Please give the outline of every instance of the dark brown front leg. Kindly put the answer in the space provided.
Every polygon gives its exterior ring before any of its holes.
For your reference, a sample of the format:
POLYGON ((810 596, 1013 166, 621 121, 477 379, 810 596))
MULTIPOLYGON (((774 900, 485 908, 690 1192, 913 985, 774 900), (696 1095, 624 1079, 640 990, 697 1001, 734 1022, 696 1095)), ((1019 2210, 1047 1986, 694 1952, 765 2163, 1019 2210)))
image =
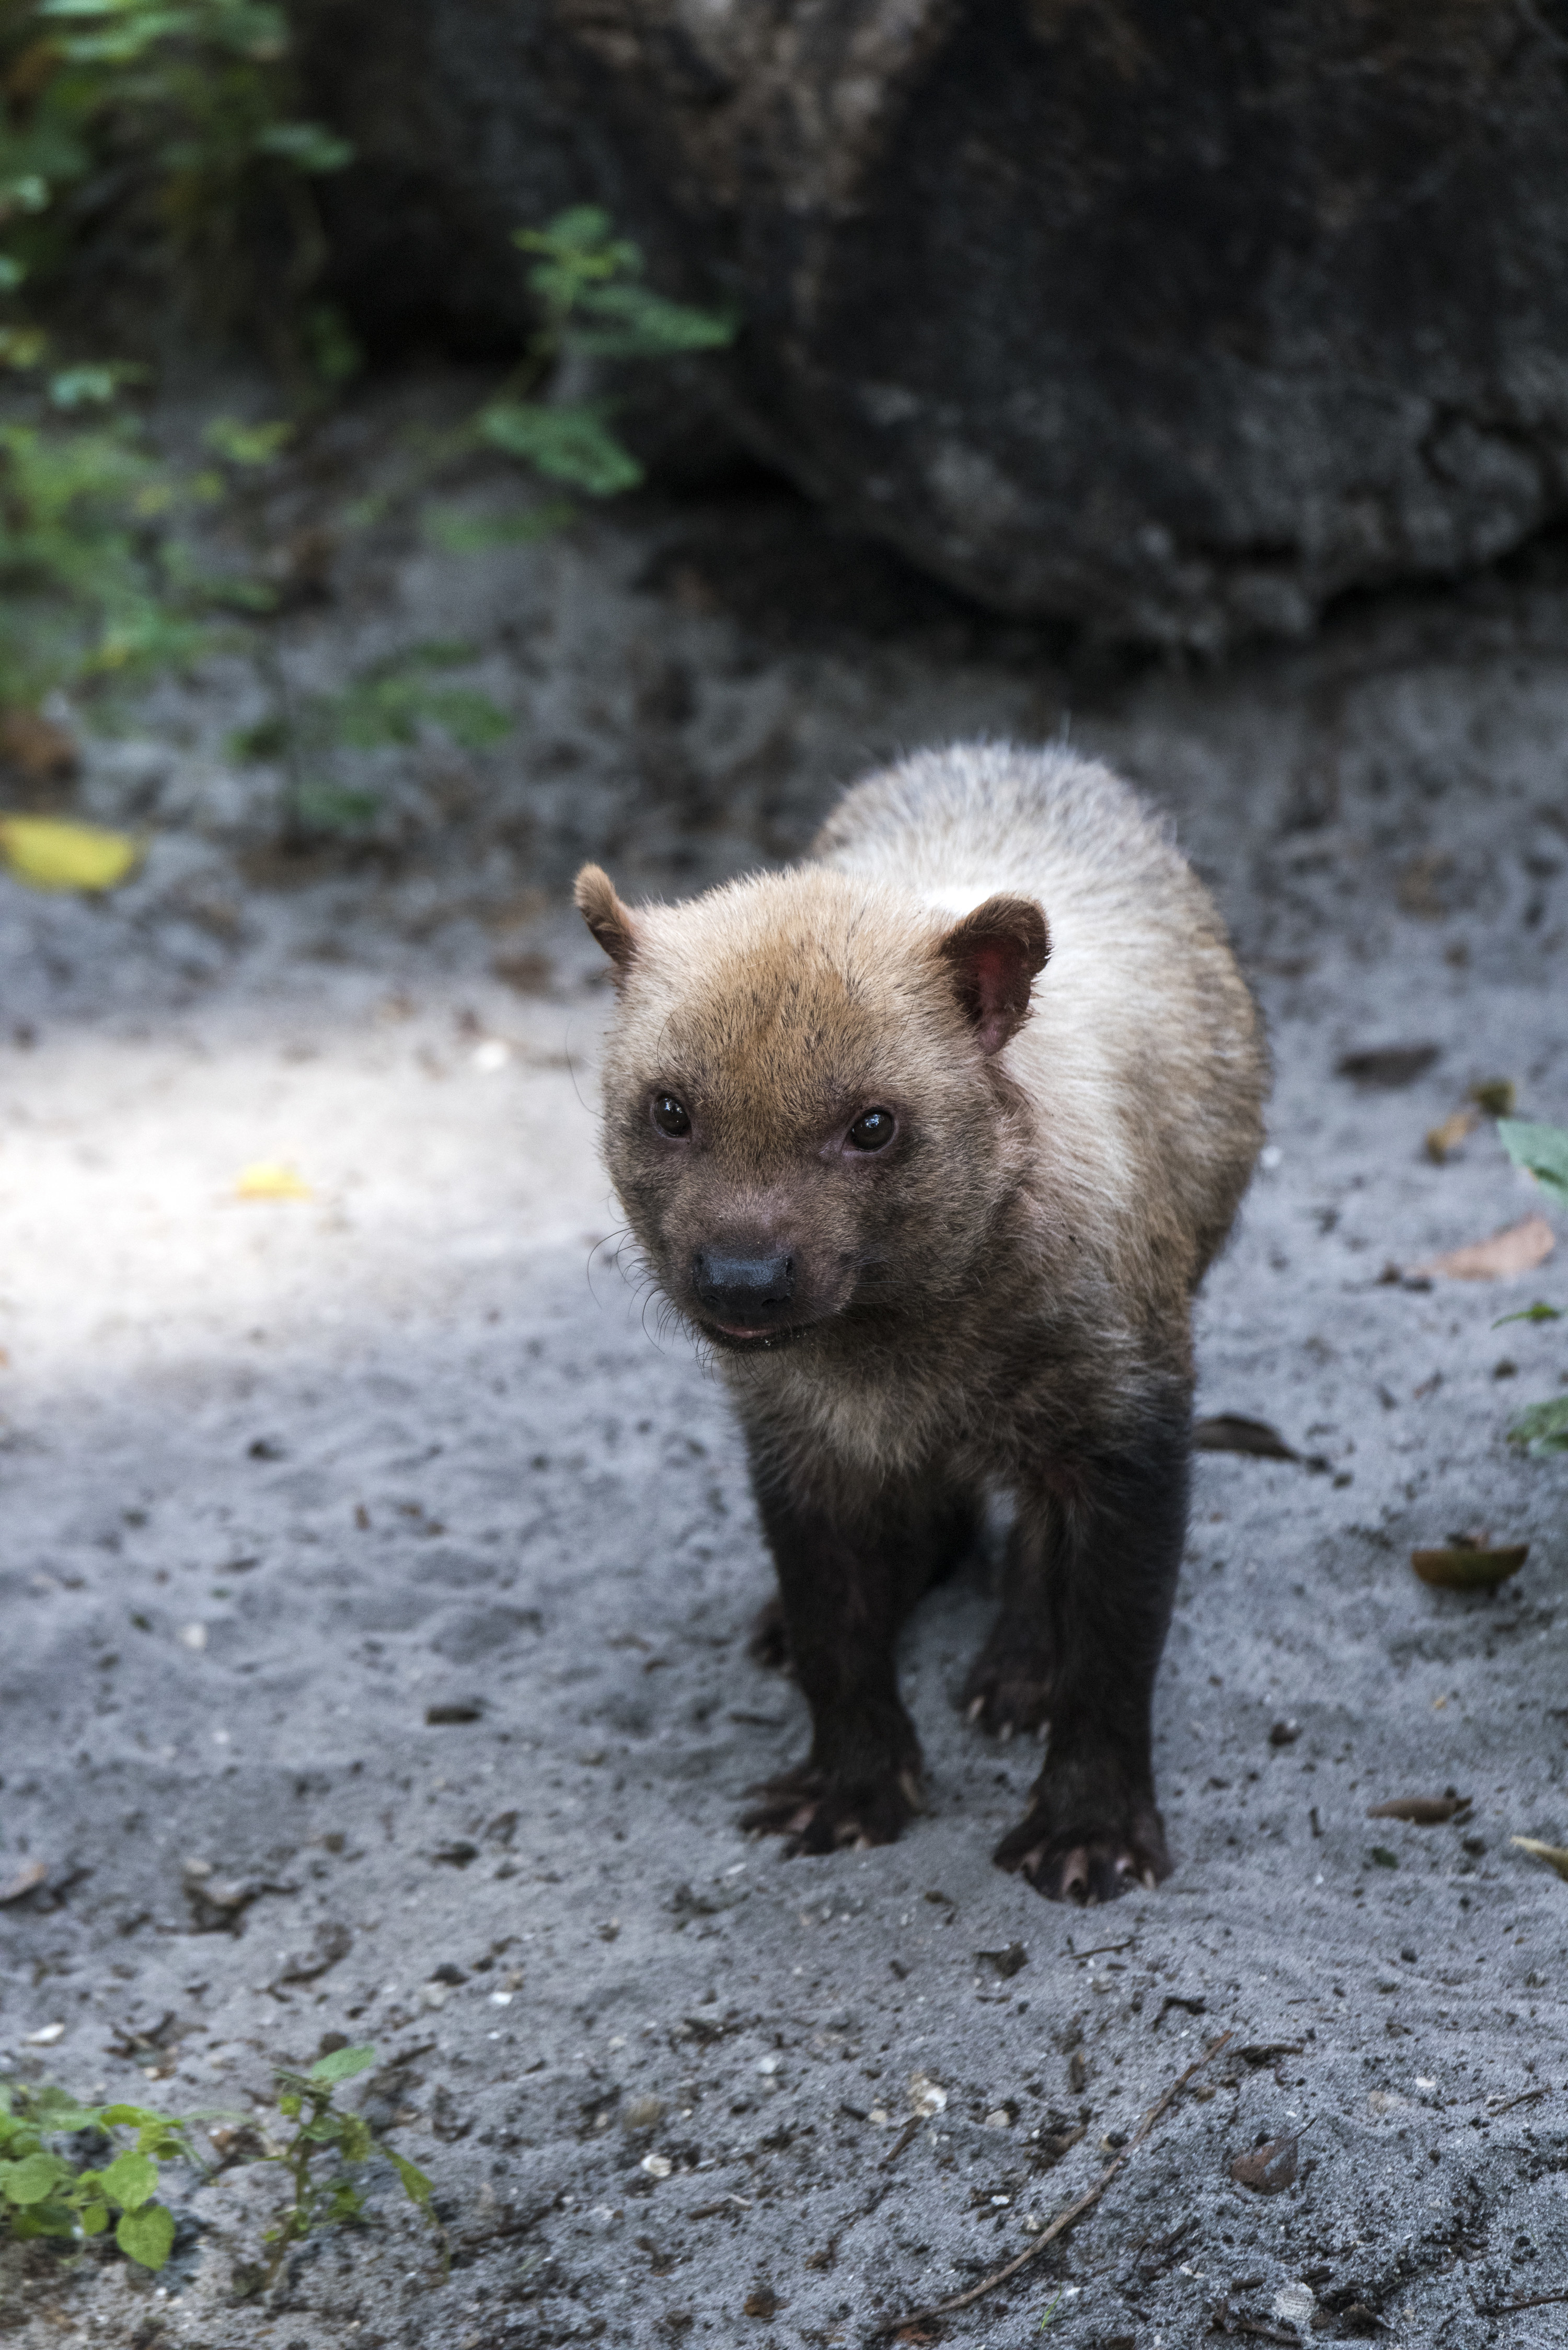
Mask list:
POLYGON ((1021 1873, 1045 1897, 1085 1903, 1113 1898, 1133 1879, 1153 1887, 1171 1867, 1153 1786, 1150 1720, 1154 1682, 1169 1618, 1186 1532, 1190 1406, 1184 1392, 1150 1411, 1118 1451, 1064 1465, 1035 1492, 1020 1497, 1018 1541, 1032 1551, 1040 1605, 1036 1648, 1050 1659, 1048 1755, 1025 1817, 995 1850, 997 1865, 1021 1873))
POLYGON ((781 1611, 791 1669, 811 1708, 814 1737, 805 1763, 752 1791, 763 1799, 741 1822, 747 1828, 787 1836, 790 1856, 891 1843, 922 1804, 920 1748, 897 1689, 893 1650, 901 1619, 973 1527, 969 1506, 936 1491, 879 1492, 863 1519, 798 1496, 779 1478, 753 1466, 758 1504, 778 1571, 781 1611))
POLYGON ((1034 1512, 1009 1530, 1001 1581, 1001 1607, 985 1645, 967 1677, 962 1700, 969 1719, 1005 1742, 1016 1732, 1043 1731, 1050 1713, 1054 1683, 1045 1572, 1046 1545, 1041 1543, 1034 1512))

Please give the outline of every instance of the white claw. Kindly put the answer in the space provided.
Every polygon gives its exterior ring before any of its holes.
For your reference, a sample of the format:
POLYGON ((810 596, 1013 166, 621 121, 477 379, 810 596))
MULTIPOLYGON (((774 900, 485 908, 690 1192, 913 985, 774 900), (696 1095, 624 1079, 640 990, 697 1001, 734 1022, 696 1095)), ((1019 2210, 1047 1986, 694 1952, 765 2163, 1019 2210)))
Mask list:
POLYGON ((1152 1891, 1157 1888, 1157 1877, 1151 1866, 1142 1871, 1141 1881, 1146 1889, 1152 1891))
POLYGON ((999 1742, 1003 1744, 1010 1742, 1014 1733, 1014 1724, 1010 1721, 1002 1724, 998 1732, 999 1742))
POLYGON ((979 1696, 972 1700, 968 1710, 967 1718, 971 1723, 980 1720, 984 1711, 985 1700, 983 1696, 979 1696))

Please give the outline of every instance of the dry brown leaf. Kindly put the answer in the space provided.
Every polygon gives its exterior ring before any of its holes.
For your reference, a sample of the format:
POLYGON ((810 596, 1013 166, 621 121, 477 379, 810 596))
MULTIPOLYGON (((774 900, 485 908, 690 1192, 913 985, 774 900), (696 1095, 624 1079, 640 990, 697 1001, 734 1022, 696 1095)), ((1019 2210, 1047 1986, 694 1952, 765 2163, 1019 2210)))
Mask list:
POLYGON ((36 712, 21 707, 12 707, 0 713, 0 756, 33 782, 64 781, 76 773, 78 749, 71 733, 36 712))
POLYGON ((1413 1083, 1440 1057, 1440 1047, 1434 1044, 1420 1044, 1376 1047, 1345 1053, 1336 1064, 1336 1074, 1364 1087, 1397 1088, 1413 1083))
POLYGON ((1553 1231, 1544 1215, 1536 1214, 1479 1243, 1450 1251, 1410 1269, 1408 1278, 1440 1276, 1458 1279, 1503 1279, 1514 1277, 1536 1269, 1551 1254, 1555 1244, 1553 1231))
POLYGON ((1412 1567, 1419 1578, 1430 1586, 1452 1589, 1491 1588, 1508 1579, 1523 1566, 1529 1553, 1529 1544, 1491 1547, 1457 1541, 1445 1547, 1413 1550, 1412 1567))
POLYGON ((1442 1824, 1469 1810, 1472 1799, 1449 1793, 1440 1796, 1415 1796, 1392 1799, 1367 1808, 1367 1818, 1392 1818, 1420 1825, 1442 1824))
POLYGON ((1196 1421, 1191 1437, 1196 1450, 1241 1453, 1251 1456, 1296 1461, 1301 1457, 1271 1425, 1237 1414, 1221 1414, 1196 1421))
POLYGON ((1425 1145, 1428 1155, 1436 1164, 1442 1165, 1480 1124, 1480 1112, 1472 1107, 1465 1107, 1455 1111, 1438 1125, 1428 1131, 1425 1145))
POLYGON ((1511 1843, 1550 1865, 1563 1881, 1568 1881, 1568 1848, 1554 1846, 1536 1839, 1515 1835, 1510 1838, 1511 1843))
POLYGON ((1231 2164, 1231 2175, 1236 2182, 1264 2195, 1279 2194, 1293 2183, 1298 2171, 1298 2140, 1294 2135, 1286 2135, 1235 2158, 1231 2164))

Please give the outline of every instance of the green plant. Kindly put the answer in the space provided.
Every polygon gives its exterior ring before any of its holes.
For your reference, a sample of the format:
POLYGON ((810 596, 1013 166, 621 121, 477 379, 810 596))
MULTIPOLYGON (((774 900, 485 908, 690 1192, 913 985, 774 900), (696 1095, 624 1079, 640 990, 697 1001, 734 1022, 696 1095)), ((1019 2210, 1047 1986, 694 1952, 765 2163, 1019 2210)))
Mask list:
POLYGON ((297 344, 302 308, 319 275, 327 250, 310 182, 350 161, 352 150, 324 125, 297 118, 286 17, 281 8, 250 0, 0 0, 0 224, 6 249, 0 260, 0 288, 57 286, 86 238, 111 234, 121 277, 133 269, 171 282, 178 271, 199 287, 208 316, 227 324, 248 307, 254 324, 273 319, 297 344))
POLYGON ((341 693, 293 697, 275 662, 273 675, 275 706, 269 717, 231 737, 230 753, 242 759, 277 761, 286 775, 285 838, 296 844, 312 835, 354 832, 373 820, 380 805, 376 791, 345 782, 334 767, 338 754, 414 743, 427 725, 438 728, 462 750, 489 748, 511 731, 512 721, 488 696, 471 687, 432 681, 431 673, 463 666, 478 658, 474 648, 461 642, 436 641, 415 645, 365 670, 341 693))
MULTIPOLYGON (((1504 1118, 1498 1120, 1498 1134, 1513 1163, 1528 1170, 1550 1200, 1559 1206, 1568 1207, 1568 1128, 1504 1118)), ((1568 1451, 1568 1394, 1530 1405, 1509 1430, 1509 1438, 1535 1458, 1568 1451)), ((1562 1319, 1562 1311, 1539 1301, 1519 1314, 1501 1318, 1535 1323, 1562 1319)))
POLYGON ((164 2264, 173 2242, 176 2226, 169 2210, 157 2200, 160 2161, 193 2161, 186 2124, 130 2104, 85 2107, 57 2086, 0 2083, 0 2222, 12 2239, 50 2238, 76 2243, 106 2232, 112 2222, 116 2243, 128 2258, 154 2272, 164 2264), (99 2168, 59 2149, 57 2141, 75 2137, 88 2132, 110 2151, 110 2159, 99 2168), (134 2131, 133 2144, 116 2149, 116 2133, 134 2131))
POLYGON ((378 2138, 363 2117, 337 2111, 334 2101, 337 2088, 376 2063, 373 2046, 345 2047, 318 2059, 306 2073, 275 2065, 279 2113, 296 2125, 291 2137, 259 2159, 285 2170, 293 2198, 276 2226, 267 2231, 270 2258, 242 2279, 243 2289, 252 2293, 271 2287, 293 2247, 319 2224, 351 2221, 361 2215, 365 2199, 351 2173, 376 2155, 389 2160, 409 2199, 428 2215, 432 2186, 426 2175, 378 2138))
POLYGON ((201 512, 229 496, 236 469, 268 462, 279 427, 243 427, 220 418, 209 429, 228 463, 186 473, 158 454, 138 419, 114 411, 114 371, 77 369, 51 377, 26 413, 0 422, 0 705, 36 703, 49 689, 117 675, 128 681, 192 659, 212 641, 214 613, 268 609, 275 591, 245 573, 204 570, 187 532, 201 512), (100 409, 94 421, 78 421, 75 412, 92 400, 100 409), (94 373, 110 378, 105 385, 83 383, 94 373))
POLYGON ((646 285, 642 255, 636 244, 615 234, 609 216, 597 206, 577 206, 559 215, 544 228, 514 231, 514 244, 538 257, 527 278, 543 317, 516 369, 474 420, 479 437, 547 477, 601 498, 639 485, 644 470, 612 428, 613 403, 606 399, 550 402, 534 397, 565 359, 627 360, 667 359, 721 347, 733 339, 735 323, 727 317, 672 302, 646 285))
MULTIPOLYGON (((615 428, 616 400, 608 395, 575 399, 545 396, 568 360, 660 361, 721 348, 733 339, 737 323, 728 316, 673 302, 647 286, 643 257, 637 244, 615 234, 609 216, 597 206, 578 206, 563 213, 541 229, 518 229, 512 239, 521 250, 539 256, 527 277, 542 317, 519 362, 483 406, 453 432, 429 442, 402 495, 423 491, 478 446, 498 451, 547 481, 596 498, 612 497, 640 485, 645 469, 615 428)), ((467 552, 546 536, 576 518, 571 500, 556 500, 526 515, 482 518, 428 506, 423 518, 425 535, 448 552, 467 552)), ((360 519, 378 521, 396 499, 386 496, 361 508, 360 519)))

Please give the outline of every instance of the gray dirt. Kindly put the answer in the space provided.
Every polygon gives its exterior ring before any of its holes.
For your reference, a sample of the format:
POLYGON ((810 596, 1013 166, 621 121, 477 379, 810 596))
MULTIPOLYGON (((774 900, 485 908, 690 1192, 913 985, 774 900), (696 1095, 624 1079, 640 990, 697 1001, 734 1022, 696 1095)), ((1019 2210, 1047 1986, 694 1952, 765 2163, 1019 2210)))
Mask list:
POLYGON ((887 2322, 979 2284, 1093 2182, 1168 2084, 1229 2035, 1084 2220, 976 2309, 900 2338, 1159 2349, 1221 2332, 1530 2349, 1563 2340, 1568 2283, 1568 1887, 1509 1839, 1568 1840, 1568 1459, 1526 1461, 1505 1430, 1564 1376, 1561 1327, 1495 1319, 1563 1288, 1563 1253, 1521 1281, 1383 1278, 1541 1209, 1485 1124, 1440 1168, 1422 1139, 1480 1078, 1513 1077, 1526 1113, 1568 1121, 1568 595, 1552 576, 1491 581, 1461 600, 1368 606, 1307 649, 1215 675, 1072 673, 1038 638, 971 617, 762 492, 694 513, 648 501, 549 544, 459 558, 392 546, 285 627, 283 658, 301 691, 416 639, 464 634, 514 734, 470 755, 434 735, 375 756, 383 806, 374 851, 285 860, 271 847, 279 777, 224 747, 265 704, 254 664, 234 653, 144 699, 115 739, 88 736, 80 806, 151 835, 142 873, 105 902, 1 889, 2 1892, 31 1859, 48 1876, 0 1910, 0 2069, 180 2110, 264 2105, 273 2058, 310 2059, 329 2032, 377 2044, 365 2108, 433 2179, 451 2265, 379 2168, 369 2229, 324 2234, 265 2303, 232 2299, 270 2204, 265 2172, 171 2178, 181 2243, 156 2282, 116 2259, 14 2251, 0 2263, 0 2320, 19 2345, 468 2350, 572 2342, 869 2345, 887 2322), (1051 737, 1065 727, 1152 793, 1217 890, 1267 1010, 1278 1072, 1268 1162, 1199 1305, 1200 1409, 1262 1418, 1319 1465, 1205 1453, 1156 1725, 1175 1877, 1091 1915, 1044 1904, 988 1861, 1037 1763, 971 1731, 953 1700, 988 1617, 981 1570, 921 1609, 902 1659, 934 1807, 896 1847, 794 1863, 737 1830, 744 1789, 803 1749, 803 1704, 744 1646, 769 1576, 722 1392, 619 1269, 592 1114, 604 973, 566 910, 564 882, 591 849, 628 889, 680 890, 798 847, 839 785, 889 751, 965 733, 1051 737), (1525 1570, 1491 1597, 1430 1591, 1411 1573, 1411 1546, 1479 1528, 1531 1544, 1525 1570), (1359 1088, 1334 1071, 1347 1049, 1421 1042, 1438 1055, 1402 1088, 1359 1088), (1370 1803, 1454 1788, 1473 1804, 1446 1826, 1368 1821, 1370 1803), (1295 2182, 1270 2196, 1232 2181, 1234 2157, 1296 2135, 1295 2182), (292 1160, 310 1198, 239 1201, 241 1168, 292 1160))

